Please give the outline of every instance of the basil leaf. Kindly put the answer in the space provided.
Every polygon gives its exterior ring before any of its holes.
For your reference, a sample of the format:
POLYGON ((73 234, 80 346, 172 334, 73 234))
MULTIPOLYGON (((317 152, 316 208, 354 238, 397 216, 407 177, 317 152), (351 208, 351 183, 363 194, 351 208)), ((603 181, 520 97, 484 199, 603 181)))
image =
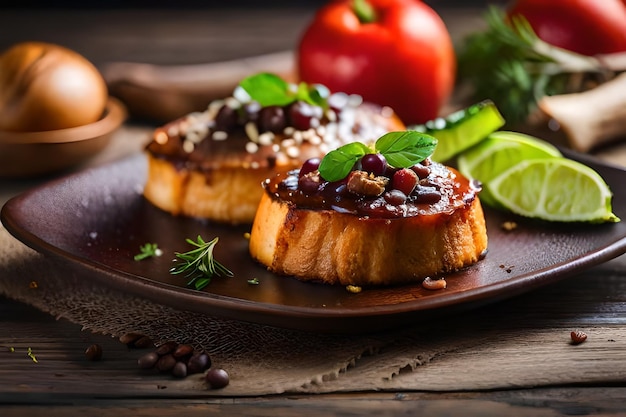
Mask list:
POLYGON ((324 108, 324 109, 328 107, 328 102, 327 102, 330 92, 326 87, 320 84, 309 85, 305 84, 306 96, 298 97, 312 105, 317 106, 324 108))
POLYGON ((354 142, 342 146, 328 153, 322 160, 319 167, 319 171, 322 178, 327 181, 331 182, 340 180, 346 177, 350 172, 357 161, 366 154, 371 152, 370 148, 364 144, 359 142, 354 142))
POLYGON ((415 131, 403 131, 399 132, 389 132, 378 139, 375 144, 376 150, 384 156, 389 164, 396 168, 408 168, 422 161, 431 155, 434 151, 437 144, 437 139, 429 135, 415 131))
POLYGON ((283 106, 295 101, 296 97, 295 92, 290 90, 290 84, 277 75, 269 73, 260 73, 247 77, 240 82, 240 86, 247 92, 251 99, 259 103, 262 107, 271 106, 283 106))

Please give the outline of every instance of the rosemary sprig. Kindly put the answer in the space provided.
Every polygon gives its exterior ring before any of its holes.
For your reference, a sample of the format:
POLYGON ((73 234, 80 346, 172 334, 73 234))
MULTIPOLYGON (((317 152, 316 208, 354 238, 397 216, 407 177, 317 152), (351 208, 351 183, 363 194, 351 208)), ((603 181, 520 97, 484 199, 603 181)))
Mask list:
POLYGON ((601 79, 608 75, 598 60, 592 57, 585 56, 548 44, 538 37, 526 19, 517 15, 508 21, 502 9, 491 5, 485 18, 488 26, 485 31, 470 34, 457 49, 459 81, 466 81, 473 89, 473 100, 491 99, 495 102, 508 124, 517 124, 525 121, 536 108, 538 102, 543 96, 579 91, 582 85, 573 85, 574 74, 593 74, 601 79))
POLYGON ((222 264, 215 260, 213 252, 215 247, 219 240, 217 236, 209 242, 205 242, 199 234, 197 240, 187 239, 185 241, 196 248, 183 253, 175 252, 177 264, 169 270, 171 274, 184 274, 189 279, 187 286, 193 286, 196 290, 200 290, 206 287, 214 276, 225 276, 229 277, 233 276, 233 272, 228 269, 222 264))

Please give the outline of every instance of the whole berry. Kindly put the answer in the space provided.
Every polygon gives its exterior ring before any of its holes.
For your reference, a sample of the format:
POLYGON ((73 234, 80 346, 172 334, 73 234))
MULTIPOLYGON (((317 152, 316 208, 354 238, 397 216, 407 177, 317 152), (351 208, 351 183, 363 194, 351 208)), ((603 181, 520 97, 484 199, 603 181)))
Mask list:
POLYGON ((393 176, 392 183, 392 188, 402 191, 405 195, 409 196, 413 191, 417 185, 419 179, 416 173, 410 169, 404 168, 395 172, 393 176))

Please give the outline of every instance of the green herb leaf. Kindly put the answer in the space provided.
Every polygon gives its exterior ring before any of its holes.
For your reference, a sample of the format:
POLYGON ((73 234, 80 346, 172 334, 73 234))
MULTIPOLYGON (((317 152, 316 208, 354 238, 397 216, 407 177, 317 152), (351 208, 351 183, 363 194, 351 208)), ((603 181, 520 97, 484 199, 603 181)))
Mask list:
POLYGON ((390 165, 396 168, 405 168, 410 167, 424 160, 433 153, 437 144, 437 139, 424 133, 416 131, 401 131, 387 133, 378 139, 375 144, 375 150, 360 142, 355 142, 344 145, 328 153, 322 160, 319 167, 319 173, 323 179, 330 182, 340 180, 346 177, 353 168, 356 162, 366 154, 378 152, 382 154, 390 165))
POLYGON ((184 253, 176 253, 176 255, 178 262, 175 266, 170 269, 171 274, 184 274, 189 279, 187 286, 193 286, 196 290, 200 290, 206 287, 214 276, 223 276, 232 277, 234 273, 214 259, 213 251, 219 240, 217 237, 206 243, 199 234, 196 241, 187 238, 185 241, 196 248, 184 253))
POLYGON ((158 247, 157 243, 147 243, 144 245, 140 246, 140 253, 135 255, 134 258, 135 261, 138 261, 151 257, 161 256, 162 252, 158 247))
POLYGON ((326 154, 320 163, 319 170, 321 177, 330 182, 340 180, 346 177, 350 172, 357 161, 363 156, 368 153, 371 153, 371 149, 365 144, 358 142, 354 142, 342 146, 326 154))
POLYGON ((396 168, 408 168, 422 161, 431 155, 434 151, 438 141, 433 137, 423 133, 415 131, 404 131, 400 132, 390 132, 384 135, 376 141, 375 149, 383 155, 389 164, 396 168))
POLYGON ((255 278, 250 279, 246 282, 249 284, 254 285, 258 285, 260 283, 259 279, 255 277, 255 278))
POLYGON ((286 105, 294 101, 296 94, 290 90, 290 85, 280 77, 274 74, 268 73, 255 74, 244 79, 240 82, 240 86, 247 92, 251 99, 257 102, 264 107, 273 105, 282 106, 286 105))
POLYGON ((318 84, 309 85, 309 84, 302 82, 298 86, 298 90, 296 99, 299 100, 304 101, 312 105, 317 106, 324 108, 328 108, 327 100, 331 92, 324 85, 318 84))
POLYGON ((262 107, 273 106, 285 106, 298 100, 303 101, 315 106, 327 107, 327 99, 330 93, 328 89, 324 86, 319 84, 314 84, 310 85, 302 81, 297 85, 289 83, 277 75, 270 73, 259 73, 243 79, 238 86, 244 89, 251 99, 259 103, 262 107))

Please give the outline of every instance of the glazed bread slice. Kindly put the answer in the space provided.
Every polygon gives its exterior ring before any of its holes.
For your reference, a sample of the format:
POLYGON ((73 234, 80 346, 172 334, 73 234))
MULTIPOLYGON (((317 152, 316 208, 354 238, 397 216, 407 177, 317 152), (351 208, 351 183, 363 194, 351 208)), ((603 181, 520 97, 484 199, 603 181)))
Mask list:
POLYGON ((423 278, 461 269, 478 261, 487 249, 487 232, 482 207, 477 197, 470 203, 449 213, 389 219, 357 216, 332 210, 300 209, 288 201, 279 199, 266 192, 260 202, 253 225, 250 241, 250 252, 253 257, 277 274, 293 276, 304 281, 318 281, 329 284, 366 286, 399 284, 419 281, 423 278))

